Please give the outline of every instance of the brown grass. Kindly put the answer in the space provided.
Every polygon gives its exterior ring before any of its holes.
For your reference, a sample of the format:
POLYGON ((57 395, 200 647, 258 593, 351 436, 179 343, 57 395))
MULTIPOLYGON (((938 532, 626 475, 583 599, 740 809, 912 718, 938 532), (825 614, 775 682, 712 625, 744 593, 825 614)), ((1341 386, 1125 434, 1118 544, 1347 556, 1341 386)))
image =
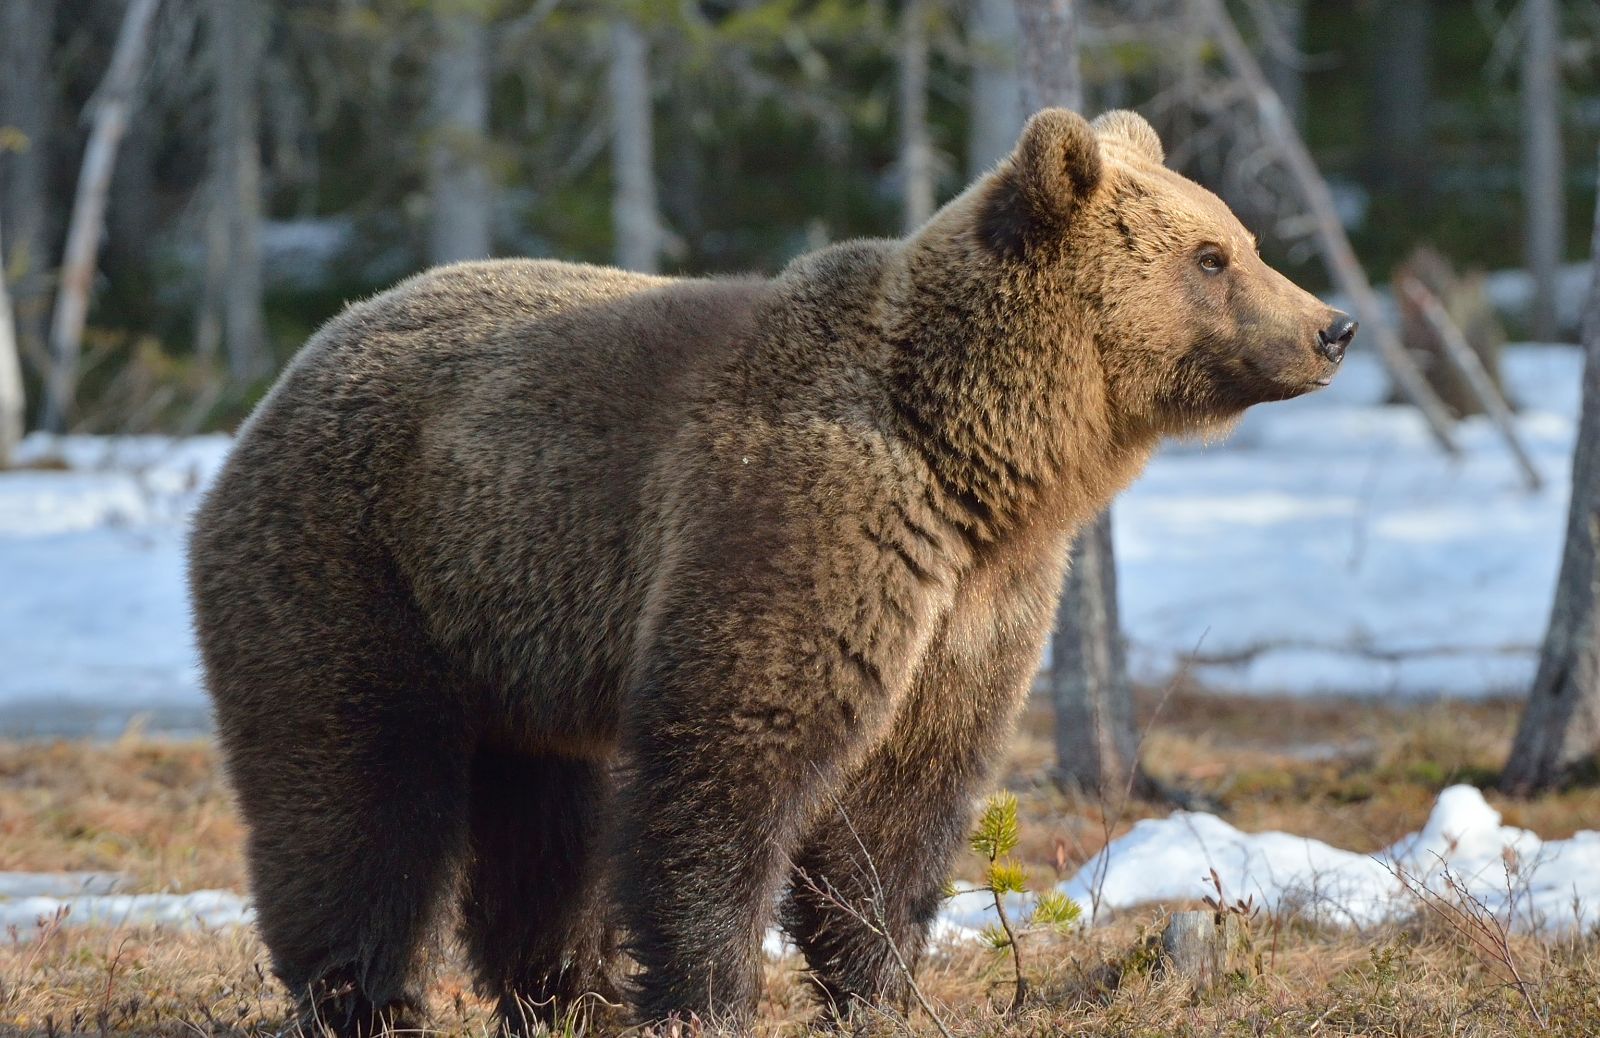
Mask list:
MULTIPOLYGON (((923 963, 918 982, 952 1033, 960 1036, 1134 1035, 1600 1035, 1600 939, 1512 940, 1510 948, 1547 1032, 1497 965, 1436 914, 1362 933, 1318 929, 1296 919, 1255 918, 1247 960, 1221 989, 1197 994, 1183 980, 1161 976, 1149 939, 1161 929, 1161 908, 1123 914, 1072 938, 1040 938, 1029 958, 1034 1000, 1009 1014, 1009 973, 995 953, 974 947, 944 948, 923 963)), ((1161 781, 1211 802, 1244 830, 1281 828, 1359 850, 1375 849, 1420 826, 1436 792, 1453 781, 1487 783, 1502 760, 1515 719, 1515 704, 1496 702, 1409 707, 1360 702, 1242 699, 1179 693, 1164 705, 1145 748, 1148 765, 1161 781)), ((208 744, 129 738, 114 743, 0 744, 0 870, 105 870, 123 873, 137 890, 242 889, 241 832, 208 744)), ((285 1027, 289 1001, 267 972, 264 949, 246 929, 192 934, 150 930, 46 927, 0 940, 0 1032, 23 1034, 261 1035, 285 1027)), ((1003 777, 1021 800, 1024 860, 1040 884, 1053 877, 1060 842, 1070 871, 1138 819, 1169 810, 1154 802, 1104 803, 1058 793, 1047 782, 1050 753, 1047 713, 1027 718, 1003 777)), ((1600 789, 1574 789, 1523 802, 1489 795, 1510 822, 1558 838, 1600 821, 1600 789)), ((492 1023, 452 954, 445 953, 431 989, 431 1026, 443 1034, 486 1035, 492 1023)), ((770 970, 760 1025, 766 1034, 804 1034, 814 1011, 794 962, 770 970)), ((873 1033, 936 1035, 931 1019, 917 1011, 884 1015, 866 1028, 873 1033)), ((959 871, 963 878, 978 879, 981 864, 972 856, 959 871)))

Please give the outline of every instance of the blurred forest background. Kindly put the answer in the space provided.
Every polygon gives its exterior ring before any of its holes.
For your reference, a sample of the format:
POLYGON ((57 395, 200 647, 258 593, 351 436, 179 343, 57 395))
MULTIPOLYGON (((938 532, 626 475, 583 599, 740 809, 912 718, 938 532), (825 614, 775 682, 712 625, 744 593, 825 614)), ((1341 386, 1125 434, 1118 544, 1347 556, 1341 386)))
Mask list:
MULTIPOLYGON (((0 234, 32 428, 189 433, 236 424, 305 337, 342 305, 433 263, 490 255, 554 256, 676 272, 774 271, 797 253, 843 237, 899 234, 1010 148, 1021 122, 1016 17, 1009 0, 617 0, 287 0, 4 0, 0 5, 0 234), (104 186, 103 237, 80 272, 68 237, 75 203, 104 186), (79 359, 51 333, 74 276, 87 309, 79 359), (85 146, 95 126, 125 131, 110 155, 85 146)), ((1557 264, 1585 258, 1600 127, 1600 5, 1588 0, 1248 0, 1229 7, 1331 187, 1338 213, 1371 277, 1379 282, 1421 242, 1464 270, 1537 267, 1546 289, 1557 264)), ((1303 215, 1245 113, 1250 106, 1185 3, 1101 0, 1080 6, 1080 50, 1088 110, 1135 105, 1161 128, 1175 165, 1221 192, 1263 237, 1266 257, 1315 290, 1328 287, 1303 215)), ((1518 337, 1572 336, 1537 290, 1531 308, 1508 316, 1518 337)))

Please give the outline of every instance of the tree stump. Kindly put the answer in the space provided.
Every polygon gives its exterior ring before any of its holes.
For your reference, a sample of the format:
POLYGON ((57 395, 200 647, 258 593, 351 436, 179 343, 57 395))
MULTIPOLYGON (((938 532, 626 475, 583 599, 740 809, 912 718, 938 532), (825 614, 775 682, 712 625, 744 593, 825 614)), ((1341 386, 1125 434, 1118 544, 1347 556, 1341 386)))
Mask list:
POLYGON ((1161 936, 1161 966, 1167 974, 1184 977, 1199 991, 1210 990, 1225 982, 1228 975, 1248 970, 1248 937, 1239 916, 1233 913, 1200 910, 1174 913, 1161 936))

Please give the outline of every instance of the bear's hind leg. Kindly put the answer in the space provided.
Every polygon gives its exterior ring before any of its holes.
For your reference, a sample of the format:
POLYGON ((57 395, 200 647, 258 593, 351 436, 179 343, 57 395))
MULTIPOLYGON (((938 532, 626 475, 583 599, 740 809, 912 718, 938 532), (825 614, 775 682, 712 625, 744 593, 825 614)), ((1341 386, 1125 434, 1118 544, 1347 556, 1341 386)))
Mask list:
POLYGON ((614 953, 604 897, 604 858, 599 830, 609 794, 608 770, 603 762, 483 749, 474 757, 470 796, 470 855, 462 909, 463 937, 481 989, 498 1002, 502 1021, 511 1033, 527 1033, 540 1023, 556 1031, 572 1014, 586 1015, 585 995, 615 1002, 619 994, 610 974, 614 953))
MULTIPOLYGON (((307 1029, 352 1036, 373 1033, 406 1017, 421 1002, 414 975, 417 959, 466 845, 468 752, 472 739, 459 678, 432 648, 420 619, 398 591, 378 583, 378 594, 338 582, 330 576, 310 590, 283 579, 255 578, 250 593, 215 594, 200 626, 220 737, 249 837, 247 847, 257 922, 278 975, 298 1002, 307 1029)), ((371 564, 359 572, 374 584, 385 571, 371 564)))
POLYGON ((422 1009, 416 974, 417 960, 465 845, 466 756, 441 720, 442 710, 397 698, 362 697, 354 708, 326 724, 291 722, 263 742, 283 747, 276 762, 254 754, 234 754, 232 763, 243 809, 253 828, 249 843, 253 889, 259 925, 278 974, 297 1002, 307 1032, 355 1036, 374 1034, 407 1021, 422 1009))

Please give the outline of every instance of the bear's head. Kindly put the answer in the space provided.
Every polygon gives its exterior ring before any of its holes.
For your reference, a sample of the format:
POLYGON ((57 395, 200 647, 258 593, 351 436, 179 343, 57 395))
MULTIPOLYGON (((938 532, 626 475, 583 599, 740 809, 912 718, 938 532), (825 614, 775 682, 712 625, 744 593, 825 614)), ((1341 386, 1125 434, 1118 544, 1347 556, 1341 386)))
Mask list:
POLYGON ((1033 299, 1050 294, 1072 299, 1072 309, 1093 335, 1110 400, 1123 416, 1161 434, 1194 433, 1231 420, 1252 404, 1290 398, 1329 384, 1356 329, 1354 321, 1305 292, 1261 260, 1255 239, 1217 196, 1164 166, 1163 147, 1152 126, 1136 113, 1115 110, 1091 122, 1065 109, 1046 109, 1030 119, 1013 154, 977 187, 975 232, 996 261, 1027 274, 1033 299))

